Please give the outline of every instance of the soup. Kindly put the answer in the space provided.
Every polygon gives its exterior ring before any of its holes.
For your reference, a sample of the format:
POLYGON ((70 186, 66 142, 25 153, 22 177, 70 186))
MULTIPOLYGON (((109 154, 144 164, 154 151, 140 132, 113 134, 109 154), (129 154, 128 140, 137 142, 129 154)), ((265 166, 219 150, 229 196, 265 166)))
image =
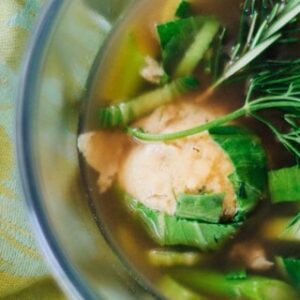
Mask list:
POLYGON ((84 116, 82 132, 78 139, 78 146, 83 159, 82 173, 99 226, 115 250, 144 283, 149 284, 163 296, 172 299, 299 299, 300 277, 299 212, 300 188, 298 184, 300 173, 297 163, 300 157, 299 136, 300 107, 299 88, 300 69, 299 50, 299 24, 300 2, 295 0, 285 1, 263 1, 215 0, 205 1, 153 0, 139 2, 130 9, 112 33, 97 62, 91 94, 84 116))

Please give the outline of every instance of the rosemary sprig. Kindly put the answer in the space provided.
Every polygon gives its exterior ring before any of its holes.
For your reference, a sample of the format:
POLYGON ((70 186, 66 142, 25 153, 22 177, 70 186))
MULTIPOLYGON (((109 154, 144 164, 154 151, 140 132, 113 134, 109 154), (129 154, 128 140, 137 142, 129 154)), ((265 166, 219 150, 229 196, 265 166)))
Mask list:
POLYGON ((250 83, 244 105, 238 110, 205 124, 179 132, 164 134, 151 134, 135 128, 129 128, 128 133, 139 139, 147 141, 168 141, 191 136, 222 125, 244 116, 251 116, 268 126, 280 142, 300 160, 300 59, 292 60, 269 60, 255 65, 251 64, 258 56, 275 43, 285 41, 289 42, 297 40, 291 35, 299 33, 297 16, 300 12, 300 0, 289 0, 281 1, 263 0, 259 1, 253 0, 245 0, 243 13, 241 19, 239 36, 236 44, 232 51, 229 62, 225 67, 223 73, 213 86, 215 88, 226 81, 230 82, 241 78, 246 80, 251 73, 252 79, 250 83), (287 130, 283 131, 278 128, 269 120, 261 116, 258 112, 270 109, 276 109, 280 111, 282 120, 286 126, 287 130))
POLYGON ((229 61, 225 67, 223 73, 215 83, 214 89, 238 73, 246 67, 264 52, 277 42, 294 42, 298 39, 289 36, 290 31, 284 27, 294 21, 295 17, 300 13, 300 0, 272 1, 263 0, 259 1, 253 0, 245 0, 240 23, 240 32, 236 43, 232 50, 232 51, 229 61))
POLYGON ((162 134, 152 134, 136 129, 128 129, 129 133, 136 138, 147 141, 168 141, 183 138, 197 134, 225 124, 241 117, 246 116, 252 116, 270 128, 280 143, 300 160, 300 59, 287 61, 267 61, 268 69, 265 69, 254 76, 249 86, 247 96, 243 107, 231 113, 205 124, 192 128, 174 133, 162 134), (279 111, 281 120, 283 121, 285 130, 280 129, 271 121, 259 115, 260 111, 268 110, 275 109, 279 111))

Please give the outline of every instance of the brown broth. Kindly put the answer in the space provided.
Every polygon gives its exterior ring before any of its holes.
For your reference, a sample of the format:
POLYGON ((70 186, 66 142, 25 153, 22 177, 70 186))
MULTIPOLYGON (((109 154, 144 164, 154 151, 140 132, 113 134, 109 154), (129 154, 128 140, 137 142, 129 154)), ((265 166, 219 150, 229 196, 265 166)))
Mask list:
MULTIPOLYGON (((148 235, 143 225, 130 214, 127 209, 112 191, 103 195, 99 194, 96 182, 97 174, 84 164, 82 170, 85 184, 88 188, 91 203, 100 227, 113 247, 124 260, 146 280, 155 286, 163 275, 169 272, 169 268, 157 267, 152 266, 147 259, 147 251, 158 247, 148 235)), ((152 0, 150 1, 142 1, 124 17, 107 42, 105 49, 101 54, 100 59, 97 63, 97 68, 90 100, 83 121, 83 131, 85 132, 96 129, 95 110, 102 102, 102 90, 106 72, 119 46, 120 37, 125 34, 130 26, 140 26, 152 42, 156 44, 153 33, 153 24, 159 23, 160 12, 159 8, 166 0, 152 0)), ((233 265, 240 266, 238 262, 231 258, 229 254, 233 244, 248 241, 254 241, 262 245, 271 258, 280 253, 299 254, 300 245, 286 245, 269 243, 260 229, 273 217, 294 216, 297 212, 297 207, 293 205, 272 206, 267 198, 255 210, 245 223, 239 234, 233 240, 228 242, 219 252, 211 254, 204 254, 206 261, 200 263, 201 267, 227 272, 233 269, 233 265)), ((234 39, 239 21, 241 0, 228 0, 224 1, 216 0, 198 0, 197 5, 198 11, 203 14, 217 16, 229 29, 229 36, 234 39)), ((294 163, 290 155, 274 138, 268 129, 249 117, 238 121, 260 136, 269 158, 269 168, 274 169, 292 165, 294 163)), ((227 112, 241 106, 244 100, 244 85, 229 85, 222 87, 211 96, 211 106, 222 106, 227 112)), ((275 278, 282 278, 281 274, 274 268, 270 271, 255 273, 275 278)), ((276 111, 273 118, 276 119, 276 111)), ((213 298, 217 300, 222 298, 213 298)))

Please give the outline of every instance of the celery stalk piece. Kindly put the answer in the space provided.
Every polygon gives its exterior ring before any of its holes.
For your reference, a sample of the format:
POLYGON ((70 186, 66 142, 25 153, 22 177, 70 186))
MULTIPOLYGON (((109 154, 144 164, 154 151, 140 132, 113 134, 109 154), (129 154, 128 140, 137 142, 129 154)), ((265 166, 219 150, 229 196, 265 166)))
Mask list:
POLYGON ((279 170, 269 172, 269 187, 271 199, 273 203, 300 201, 300 170, 299 166, 293 166, 295 167, 281 169, 279 170))
POLYGON ((182 194, 178 196, 177 202, 176 216, 182 218, 191 219, 213 223, 219 223, 220 219, 222 215, 223 208, 224 194, 204 194, 194 195, 182 194))
POLYGON ((101 128, 118 127, 124 127, 133 121, 142 116, 146 115, 151 112, 156 108, 160 106, 171 102, 177 99, 181 95, 198 88, 199 82, 192 77, 188 76, 187 77, 179 78, 172 82, 164 86, 153 91, 148 92, 129 101, 120 103, 116 105, 111 106, 102 108, 99 111, 99 118, 101 128))
POLYGON ((294 289, 289 285, 279 280, 258 276, 249 276, 243 279, 228 279, 222 274, 210 271, 201 270, 201 271, 190 269, 184 269, 176 272, 174 276, 178 281, 187 286, 202 293, 209 294, 216 297, 223 297, 227 299, 234 300, 296 300, 298 297, 294 289))

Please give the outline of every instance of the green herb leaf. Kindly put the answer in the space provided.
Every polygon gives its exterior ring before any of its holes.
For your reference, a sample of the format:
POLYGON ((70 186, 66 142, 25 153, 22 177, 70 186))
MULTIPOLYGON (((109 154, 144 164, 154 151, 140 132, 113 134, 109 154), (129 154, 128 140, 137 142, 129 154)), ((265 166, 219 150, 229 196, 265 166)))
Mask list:
POLYGON ((129 131, 132 135, 142 140, 155 141, 164 141, 182 138, 200 133, 222 125, 244 116, 251 116, 267 126, 288 151, 295 155, 296 159, 300 160, 300 96, 300 86, 299 82, 300 62, 299 58, 294 60, 278 61, 267 61, 265 64, 259 65, 255 68, 256 72, 251 81, 248 90, 244 106, 233 112, 202 125, 178 132, 163 134, 153 134, 133 129, 129 131), (286 122, 286 130, 277 127, 273 122, 258 114, 261 110, 276 109, 281 113, 282 121, 286 122))
POLYGON ((282 42, 282 38, 292 41, 298 41, 298 38, 289 38, 287 26, 300 14, 300 4, 298 0, 288 0, 284 3, 270 2, 268 6, 264 1, 246 0, 244 4, 243 12, 241 16, 240 25, 240 30, 238 38, 231 55, 230 59, 221 76, 216 82, 214 88, 220 85, 225 81, 232 77, 237 75, 259 57, 268 49, 273 45, 280 41, 282 42))
POLYGON ((271 199, 274 203, 287 202, 300 201, 300 170, 299 166, 293 166, 295 167, 281 169, 279 170, 269 172, 269 187, 271 199))
POLYGON ((282 36, 278 34, 273 36, 261 43, 259 45, 252 49, 244 55, 228 68, 219 80, 216 82, 215 87, 218 86, 225 81, 240 71, 245 67, 252 61, 272 45, 276 41, 282 36))
POLYGON ((222 215, 223 208, 224 194, 204 194, 194 195, 182 194, 178 196, 177 202, 176 217, 202 221, 212 223, 219 223, 222 215))

